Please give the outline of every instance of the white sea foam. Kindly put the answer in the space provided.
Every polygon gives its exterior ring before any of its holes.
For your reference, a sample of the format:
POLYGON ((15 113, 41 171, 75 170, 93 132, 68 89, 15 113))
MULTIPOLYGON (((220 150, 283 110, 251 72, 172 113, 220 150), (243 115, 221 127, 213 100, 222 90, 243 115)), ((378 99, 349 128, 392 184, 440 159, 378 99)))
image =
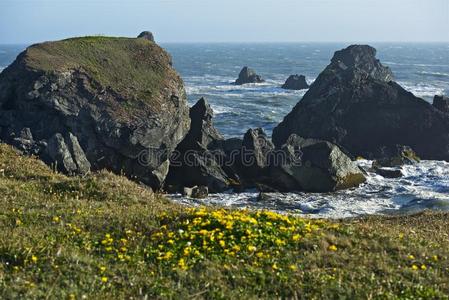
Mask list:
POLYGON ((421 71, 417 72, 418 74, 431 76, 438 77, 449 77, 449 73, 439 72, 430 72, 424 71, 421 71))
MULTIPOLYGON (((405 213, 418 211, 430 208, 434 209, 449 210, 449 163, 440 161, 423 161, 418 164, 403 167, 404 177, 399 179, 386 179, 373 173, 368 173, 367 182, 358 188, 332 193, 319 194, 299 193, 278 193, 266 194, 266 199, 258 201, 258 192, 253 190, 242 193, 227 193, 213 194, 202 200, 195 200, 176 195, 171 196, 174 201, 190 205, 216 205, 241 208, 266 209, 282 212, 295 213, 313 217, 336 218, 343 218, 371 214, 405 213)), ((360 161, 359 164, 366 169, 371 165, 371 161, 360 161)))
POLYGON ((429 83, 420 83, 416 84, 408 82, 399 82, 399 84, 407 90, 413 93, 415 96, 423 98, 432 98, 436 95, 444 94, 446 89, 442 86, 444 85, 439 86, 429 83))

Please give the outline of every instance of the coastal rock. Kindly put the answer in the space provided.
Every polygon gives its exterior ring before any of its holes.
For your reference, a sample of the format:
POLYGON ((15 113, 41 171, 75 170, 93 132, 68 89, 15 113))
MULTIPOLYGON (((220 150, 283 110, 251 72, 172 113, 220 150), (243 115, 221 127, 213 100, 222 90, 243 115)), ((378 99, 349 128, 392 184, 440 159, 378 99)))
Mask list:
POLYGON ((257 182, 261 177, 268 176, 267 173, 270 163, 270 156, 273 152, 274 146, 262 128, 257 128, 255 129, 249 129, 245 134, 243 139, 241 152, 238 161, 240 169, 244 177, 248 181, 253 181, 257 182))
POLYGON ((154 43, 142 38, 83 37, 33 45, 20 54, 14 62, 0 74, 0 139, 7 143, 25 145, 25 141, 31 145, 25 152, 38 155, 49 164, 56 165, 64 172, 82 174, 92 170, 107 169, 145 183, 155 189, 160 189, 167 173, 170 155, 189 130, 189 110, 182 80, 171 65, 171 58, 164 50, 154 43), (27 132, 21 141, 17 140, 23 127, 27 132))
POLYGON ((389 178, 393 179, 395 178, 399 178, 403 177, 403 175, 402 171, 398 169, 384 168, 376 168, 378 167, 372 169, 377 174, 385 178, 389 178))
POLYGON ((294 133, 307 138, 316 138, 329 141, 342 146, 355 156, 360 156, 370 159, 375 159, 383 147, 392 147, 398 144, 411 146, 422 159, 449 160, 449 117, 422 99, 416 97, 393 81, 393 77, 389 68, 383 66, 375 56, 376 50, 370 46, 354 45, 336 52, 330 63, 315 81, 302 99, 273 131, 273 141, 276 146, 280 147, 286 142, 290 135, 294 133))
POLYGON ((205 98, 201 98, 190 110, 190 114, 191 124, 190 129, 186 136, 176 149, 176 155, 172 160, 171 165, 167 179, 167 184, 174 186, 207 186, 211 192, 219 192, 224 191, 230 188, 238 182, 238 178, 233 169, 226 165, 227 160, 225 151, 221 147, 227 144, 223 137, 215 128, 212 121, 213 111, 205 98))
POLYGON ((398 145, 390 147, 382 147, 380 154, 376 155, 379 159, 373 161, 373 168, 392 167, 399 167, 405 165, 409 165, 414 164, 420 162, 420 158, 416 154, 410 147, 406 146, 398 145))
POLYGON ((238 78, 235 82, 236 85, 240 85, 250 83, 261 83, 265 81, 260 77, 262 76, 257 75, 255 71, 252 69, 246 66, 240 71, 238 78))
POLYGON ((153 32, 148 31, 145 31, 141 32, 138 36, 138 38, 142 38, 148 40, 152 42, 155 42, 154 37, 152 33, 153 32))
POLYGON ((306 81, 306 79, 304 75, 291 75, 282 86, 283 89, 296 90, 308 89, 310 87, 309 86, 306 81))
POLYGON ((195 186, 191 188, 185 187, 184 186, 183 192, 183 196, 192 198, 201 199, 206 198, 208 195, 208 187, 206 186, 195 186))
POLYGON ((329 192, 356 187, 367 180, 359 167, 335 145, 330 142, 312 139, 305 139, 296 135, 291 135, 287 141, 282 147, 283 161, 277 165, 272 165, 271 176, 275 181, 275 186, 283 191, 329 192))
POLYGON ((435 96, 433 100, 433 106, 437 109, 443 112, 448 113, 449 113, 449 97, 436 95, 435 96))

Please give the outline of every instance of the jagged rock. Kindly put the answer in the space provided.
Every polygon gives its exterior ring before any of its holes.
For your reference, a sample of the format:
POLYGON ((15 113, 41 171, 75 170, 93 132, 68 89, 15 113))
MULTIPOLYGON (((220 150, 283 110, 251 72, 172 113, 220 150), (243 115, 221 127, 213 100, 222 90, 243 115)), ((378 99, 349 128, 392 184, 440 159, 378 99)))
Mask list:
POLYGON ((48 145, 45 150, 46 154, 50 158, 49 162, 55 165, 59 171, 69 174, 86 174, 90 169, 90 164, 85 156, 84 152, 81 148, 76 137, 69 132, 66 138, 64 138, 61 133, 57 133, 48 140, 48 145))
POLYGON ((296 90, 308 89, 310 87, 309 86, 306 81, 306 79, 304 75, 293 75, 289 76, 285 83, 282 86, 283 89, 296 90))
POLYGON ((252 69, 245 66, 241 71, 238 78, 235 82, 236 85, 240 85, 250 83, 261 83, 265 81, 260 77, 262 76, 257 75, 255 71, 252 69))
POLYGON ((282 146, 283 160, 276 165, 272 165, 271 172, 271 176, 274 180, 274 186, 284 191, 328 192, 355 187, 366 181, 366 179, 359 167, 335 145, 329 142, 312 139, 305 139, 296 135, 291 135, 285 144, 282 146))
POLYGON ((386 147, 382 148, 380 154, 376 155, 379 159, 373 161, 373 168, 392 167, 396 167, 418 163, 420 159, 416 154, 410 147, 406 146, 398 145, 394 145, 396 146, 386 148, 386 147))
POLYGON ((436 109, 424 100, 416 97, 393 81, 393 77, 389 68, 383 66, 375 57, 376 50, 370 46, 354 45, 336 52, 331 62, 315 81, 302 99, 273 131, 273 143, 279 147, 284 144, 290 135, 294 133, 307 138, 316 138, 326 140, 342 146, 355 156, 361 156, 370 159, 376 158, 382 147, 391 147, 397 144, 411 146, 422 159, 449 160, 449 117, 436 109))
POLYGON ((183 192, 183 196, 193 198, 199 199, 206 198, 208 195, 208 187, 206 186, 195 186, 191 188, 185 187, 184 186, 183 192))
POLYGON ((238 162, 241 172, 248 182, 258 181, 258 178, 266 176, 270 163, 270 156, 273 152, 274 146, 262 128, 258 128, 254 129, 249 129, 245 134, 243 139, 241 153, 238 162))
POLYGON ((14 62, 0 74, 0 140, 12 144, 17 143, 17 132, 24 128, 28 128, 35 154, 68 173, 85 173, 89 162, 91 170, 107 169, 131 177, 156 189, 160 188, 168 171, 169 156, 188 131, 189 127, 188 107, 183 82, 171 65, 171 57, 155 43, 139 38, 83 37, 33 45, 20 54, 14 62))
POLYGON ((449 113, 449 97, 435 95, 434 99, 433 100, 433 106, 439 110, 446 113, 449 113))
POLYGON ((213 112, 206 99, 202 98, 190 109, 191 126, 188 133, 184 139, 178 146, 176 150, 177 157, 173 158, 167 179, 167 184, 171 185, 184 186, 202 185, 208 187, 211 192, 220 192, 229 189, 238 183, 239 179, 232 168, 227 165, 226 153, 221 147, 227 143, 222 136, 215 128, 212 121, 213 112))
POLYGON ((217 143, 218 141, 222 141, 225 139, 223 137, 213 125, 212 119, 213 117, 213 111, 205 98, 201 98, 190 110, 189 114, 191 122, 190 129, 183 141, 178 145, 177 149, 181 151, 186 150, 192 150, 204 148, 208 148, 211 143, 217 143))
POLYGON ((152 42, 155 42, 154 37, 152 33, 153 32, 148 31, 145 31, 141 32, 138 36, 138 38, 142 38, 148 40, 152 42))

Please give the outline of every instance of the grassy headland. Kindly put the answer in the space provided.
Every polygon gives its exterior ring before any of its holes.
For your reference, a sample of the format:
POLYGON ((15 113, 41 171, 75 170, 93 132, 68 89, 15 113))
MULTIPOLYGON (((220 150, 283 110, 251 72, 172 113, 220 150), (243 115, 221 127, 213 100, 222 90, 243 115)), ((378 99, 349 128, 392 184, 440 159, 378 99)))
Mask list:
POLYGON ((122 177, 103 172, 83 177, 68 177, 55 173, 37 159, 20 156, 11 147, 1 144, 0 152, 0 298, 111 299, 131 298, 136 299, 174 298, 253 299, 259 298, 350 299, 358 298, 401 299, 447 299, 449 292, 449 213, 426 213, 403 217, 372 217, 340 221, 312 220, 262 211, 258 212, 205 208, 190 209, 177 205, 122 177))

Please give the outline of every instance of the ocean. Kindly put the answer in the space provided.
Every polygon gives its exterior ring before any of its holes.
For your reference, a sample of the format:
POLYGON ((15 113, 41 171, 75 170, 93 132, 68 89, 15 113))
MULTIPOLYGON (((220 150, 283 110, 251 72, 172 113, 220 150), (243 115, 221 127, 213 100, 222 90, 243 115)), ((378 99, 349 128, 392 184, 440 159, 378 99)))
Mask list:
MULTIPOLYGON (((207 97, 215 113, 214 121, 215 125, 225 137, 241 137, 249 128, 262 127, 270 136, 273 129, 303 96, 306 91, 289 91, 279 88, 290 74, 304 74, 310 84, 329 63, 334 52, 349 45, 341 43, 288 43, 266 44, 262 43, 248 44, 200 44, 161 44, 172 55, 175 67, 184 80, 190 106, 194 104, 200 97, 207 97), (231 84, 237 77, 239 72, 243 66, 250 66, 267 81, 262 84, 252 84, 241 86, 235 86, 231 84)), ((328 217, 332 218, 349 217, 370 214, 390 214, 416 212, 424 209, 449 210, 449 163, 438 161, 424 161, 417 165, 404 167, 404 177, 400 179, 386 179, 374 174, 369 174, 367 183, 356 189, 325 194, 286 193, 282 194, 268 194, 264 201, 259 201, 257 191, 249 191, 240 194, 226 193, 213 195, 201 201, 183 198, 179 195, 172 195, 173 200, 183 203, 197 205, 206 204, 231 206, 264 208, 279 211, 305 214, 315 217, 328 217)), ((380 61, 391 68, 398 83, 413 94, 430 102, 436 94, 449 95, 449 44, 403 44, 373 43, 380 61)), ((27 45, 0 45, 0 70, 10 64, 27 45)), ((363 165, 369 165, 370 161, 359 161, 363 165)))

